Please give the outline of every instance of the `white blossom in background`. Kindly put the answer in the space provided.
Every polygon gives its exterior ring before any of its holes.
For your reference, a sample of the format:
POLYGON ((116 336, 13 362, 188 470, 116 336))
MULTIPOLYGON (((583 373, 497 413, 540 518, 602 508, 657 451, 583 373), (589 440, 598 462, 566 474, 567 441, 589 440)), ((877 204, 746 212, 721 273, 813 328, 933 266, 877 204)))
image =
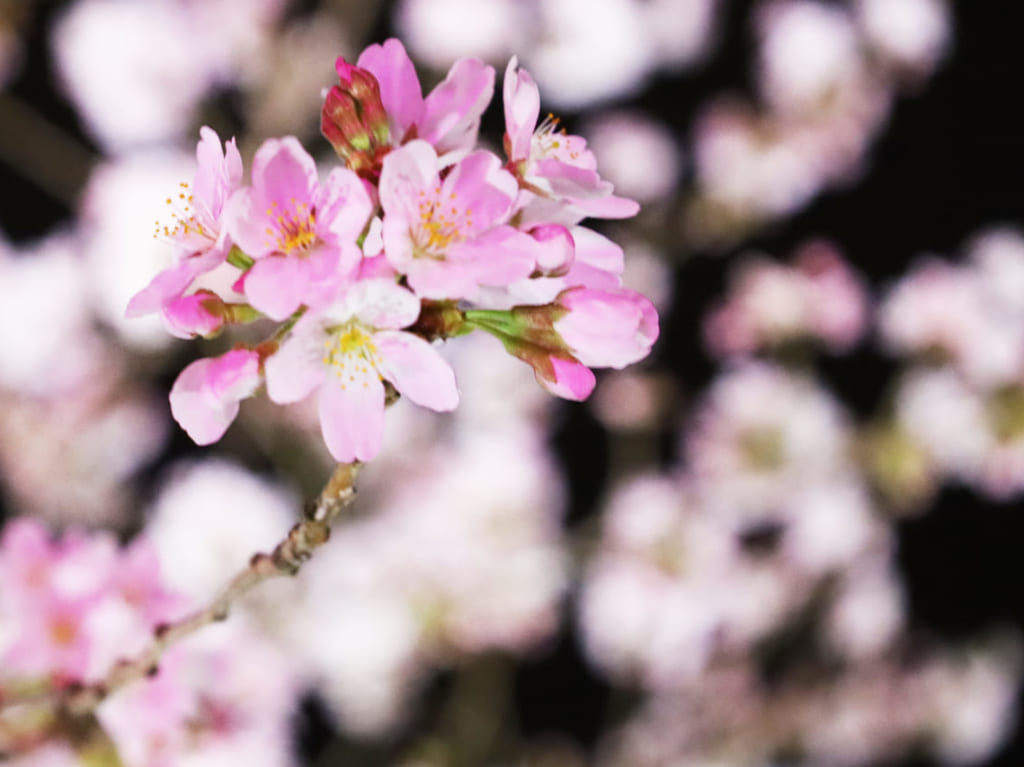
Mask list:
POLYGON ((854 0, 854 11, 867 43, 882 59, 886 65, 919 75, 930 73, 949 52, 953 33, 951 14, 946 0, 854 0))
POLYGON ((756 17, 759 36, 758 59, 758 82, 760 92, 770 109, 782 115, 814 113, 827 107, 827 102, 847 90, 858 87, 864 63, 850 16, 840 7, 812 0, 771 0, 759 7, 756 17))
POLYGON ((647 36, 639 5, 633 0, 605 0, 595 3, 584 0, 551 0, 538 5, 543 33, 534 49, 521 57, 536 79, 546 99, 559 108, 575 109, 625 95, 640 84, 654 65, 654 53, 644 42, 647 36))
POLYGON ((177 591, 195 600, 205 600, 224 586, 230 578, 244 566, 255 552, 269 550, 284 537, 296 519, 301 504, 297 494, 228 460, 209 459, 198 463, 181 463, 171 469, 152 503, 146 530, 160 557, 167 583, 177 591))
POLYGON ((822 631, 830 646, 852 662, 864 662, 884 654, 898 638, 905 625, 905 600, 898 572, 891 565, 891 547, 879 547, 880 551, 861 558, 841 573, 835 596, 827 610, 822 631))
POLYGON ((412 54, 429 66, 442 71, 448 68, 454 60, 462 56, 472 56, 491 61, 505 60, 514 53, 522 51, 534 35, 534 10, 529 2, 521 0, 401 0, 396 10, 394 20, 401 37, 408 46, 412 54))
POLYGON ((58 233, 32 245, 15 250, 0 243, 0 388, 25 395, 43 397, 65 395, 83 383, 83 379, 96 373, 99 365, 109 364, 105 357, 109 354, 92 327, 91 305, 85 287, 86 270, 78 257, 77 241, 72 233, 58 233))
POLYGON ((144 4, 128 0, 78 0, 57 20, 52 39, 52 50, 62 83, 89 130, 106 152, 116 153, 157 143, 177 143, 193 128, 199 102, 213 86, 230 84, 252 75, 261 59, 260 51, 285 5, 284 0, 153 0, 144 4))
POLYGON ((703 60, 710 52, 715 39, 717 17, 721 4, 720 0, 638 0, 637 4, 646 35, 646 45, 653 53, 658 64, 673 69, 677 69, 696 64, 703 60))
POLYGON ((675 189, 681 169, 680 151, 673 136, 665 126, 639 112, 611 111, 602 113, 585 128, 589 147, 601 160, 602 176, 614 184, 617 193, 645 203, 666 199, 675 189))
POLYGON ((801 488, 846 476, 851 471, 847 417, 835 400, 813 381, 768 364, 752 362, 731 367, 714 382, 694 412, 685 441, 687 468, 698 492, 720 513, 732 516, 740 525, 785 514, 789 502, 801 488))

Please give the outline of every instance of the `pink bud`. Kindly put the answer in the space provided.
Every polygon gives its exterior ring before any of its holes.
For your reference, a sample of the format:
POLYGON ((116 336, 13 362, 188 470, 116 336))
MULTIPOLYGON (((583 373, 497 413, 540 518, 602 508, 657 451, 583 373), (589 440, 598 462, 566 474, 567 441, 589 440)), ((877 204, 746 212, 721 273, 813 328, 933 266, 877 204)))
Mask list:
POLYGON ((197 444, 206 445, 218 441, 238 414, 240 401, 252 395, 261 382, 259 354, 255 351, 242 348, 230 351, 220 357, 200 359, 187 366, 179 375, 170 393, 171 410, 175 419, 197 444))
POLYGON ((627 289, 601 290, 586 288, 574 288, 561 292, 556 303, 568 311, 554 322, 554 328, 580 361, 588 367, 611 367, 620 369, 647 356, 659 333, 658 316, 653 304, 642 294, 627 289))

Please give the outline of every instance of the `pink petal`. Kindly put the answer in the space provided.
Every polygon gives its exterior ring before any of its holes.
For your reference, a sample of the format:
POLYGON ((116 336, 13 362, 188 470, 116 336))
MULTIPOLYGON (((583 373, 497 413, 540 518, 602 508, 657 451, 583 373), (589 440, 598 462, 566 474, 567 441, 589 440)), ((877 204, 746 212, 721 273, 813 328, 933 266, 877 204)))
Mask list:
POLYGON ((400 41, 391 37, 381 45, 373 45, 364 50, 357 62, 357 66, 368 70, 374 75, 380 85, 381 99, 388 116, 391 129, 392 142, 397 145, 401 142, 409 127, 419 122, 423 116, 424 105, 421 87, 413 64, 400 41))
POLYGON ((170 393, 170 404, 173 417, 198 445, 207 445, 219 440, 238 413, 240 400, 250 396, 260 383, 258 353, 245 349, 238 349, 216 358, 200 359, 187 366, 179 375, 170 393))
POLYGON ((373 336, 379 355, 378 370, 385 379, 392 383, 399 392, 417 404, 438 412, 446 412, 454 409, 460 401, 454 373, 449 365, 431 344, 416 335, 399 331, 382 331, 373 336))
POLYGON ((639 212, 640 206, 636 201, 612 195, 603 197, 581 200, 572 200, 573 205, 589 217, 609 219, 621 219, 633 217, 639 212))
POLYGON ((454 262, 463 264, 472 272, 474 282, 489 285, 506 285, 529 276, 535 268, 540 247, 532 237, 509 226, 500 226, 472 239, 449 248, 449 258, 454 262))
POLYGON ((569 271, 575 261, 575 245, 574 240, 568 229, 559 225, 550 224, 536 227, 530 231, 530 235, 537 244, 536 253, 536 263, 537 269, 546 275, 553 276, 564 275, 569 271))
POLYGON ((439 153, 462 149, 466 151, 475 145, 482 115, 493 95, 495 75, 494 69, 478 59, 472 58, 462 58, 455 62, 444 81, 436 87, 425 99, 424 110, 418 129, 418 137, 427 140, 435 146, 439 153))
POLYGON ((387 228, 387 216, 398 215, 408 221, 418 220, 420 192, 427 192, 439 184, 437 153, 430 144, 421 140, 415 140, 389 153, 383 160, 379 189, 380 202, 385 213, 384 224, 385 232, 387 228))
MULTIPOLYGON (((257 191, 259 201, 268 205, 275 202, 282 208, 291 208, 295 202, 313 203, 318 187, 318 176, 315 162, 294 136, 289 136, 278 139, 267 139, 256 152, 253 162, 252 173, 253 188, 257 191)), ((264 209, 263 214, 269 217, 275 214, 268 214, 264 209)))
POLYGON ((320 189, 316 206, 317 212, 318 231, 323 239, 335 242, 355 242, 363 232, 374 210, 374 206, 364 181, 347 168, 334 168, 320 189))
POLYGON ((586 227, 578 226, 571 229, 576 248, 575 253, 576 261, 613 274, 622 274, 624 267, 624 255, 621 246, 604 236, 586 227))
POLYGON ((330 310, 330 314, 342 321, 355 317, 362 323, 371 327, 381 329, 396 329, 406 327, 417 320, 420 310, 420 300, 409 290, 396 284, 392 278, 375 278, 353 283, 344 293, 337 307, 330 310))
POLYGON ((384 417, 384 387, 375 370, 371 368, 365 373, 355 365, 346 368, 346 380, 342 381, 332 374, 328 376, 320 390, 319 411, 323 437, 330 453, 338 462, 371 461, 379 452, 383 439, 384 417))
POLYGON ((659 333, 658 317, 652 303, 642 294, 629 290, 604 291, 585 288, 577 288, 564 292, 558 302, 570 311, 556 322, 554 328, 572 349, 575 356, 587 366, 622 368, 647 356, 659 333))
POLYGON ((242 174, 242 161, 234 139, 229 140, 222 148, 220 139, 216 132, 204 125, 200 130, 201 138, 196 147, 197 169, 192 189, 194 204, 203 206, 214 221, 218 219, 228 198, 240 186, 242 174))
POLYGON ((268 398, 278 404, 286 404, 300 401, 305 398, 324 381, 327 369, 324 363, 326 335, 318 318, 307 314, 300 319, 275 353, 265 360, 264 366, 268 398))
POLYGON ((244 285, 245 295, 253 307, 275 320, 281 321, 292 315, 306 299, 310 286, 310 268, 308 262, 298 257, 289 256, 269 255, 257 261, 247 274, 244 285))
POLYGON ((442 187, 441 198, 447 200, 452 194, 460 210, 471 210, 475 229, 483 229, 498 223, 504 223, 510 214, 518 193, 518 184, 513 176, 503 168, 500 159, 492 153, 481 150, 468 155, 456 164, 445 178, 442 187))
POLYGON ((197 293, 172 300, 164 306, 162 314, 170 333, 180 338, 191 338, 197 336, 208 336, 222 327, 224 323, 222 317, 210 313, 204 303, 208 301, 215 301, 222 306, 222 302, 206 293, 197 293))
POLYGON ((539 118, 540 106, 539 91, 532 78, 526 70, 522 69, 517 70, 517 58, 513 56, 506 69, 503 87, 503 97, 505 116, 506 134, 509 140, 510 160, 521 160, 529 157, 533 133, 539 118))
POLYGON ((579 362, 553 357, 550 359, 553 377, 543 376, 535 367, 535 374, 539 383, 551 393, 563 398, 578 401, 585 400, 591 393, 596 383, 595 375, 589 368, 579 362))

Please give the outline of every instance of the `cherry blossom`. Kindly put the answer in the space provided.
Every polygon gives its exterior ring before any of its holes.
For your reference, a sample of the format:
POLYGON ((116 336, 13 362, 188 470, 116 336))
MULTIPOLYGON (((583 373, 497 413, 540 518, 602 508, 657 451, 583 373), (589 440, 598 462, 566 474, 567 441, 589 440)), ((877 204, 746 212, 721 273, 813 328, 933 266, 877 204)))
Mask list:
POLYGON ((196 443, 204 445, 218 441, 238 414, 240 400, 250 397, 261 382, 258 353, 244 348, 230 351, 218 358, 203 358, 188 365, 179 375, 170 393, 171 410, 175 419, 196 443))
POLYGON ((283 320, 305 303, 315 302, 319 296, 332 292, 338 280, 354 272, 363 256, 356 242, 369 221, 373 208, 370 193, 356 174, 347 168, 335 168, 321 186, 314 161, 294 137, 267 140, 255 154, 252 173, 252 186, 241 189, 231 200, 225 213, 230 234, 244 252, 257 262, 244 276, 244 293, 254 307, 276 320, 283 320))
POLYGON ((278 404, 300 401, 318 388, 321 429, 329 450, 338 462, 373 459, 381 448, 385 402, 384 380, 415 403, 436 411, 452 411, 459 401, 453 371, 432 346, 417 335, 399 330, 412 324, 419 315, 419 302, 412 293, 383 278, 358 282, 344 289, 336 301, 322 310, 303 315, 277 353, 265 362, 268 396, 278 404))

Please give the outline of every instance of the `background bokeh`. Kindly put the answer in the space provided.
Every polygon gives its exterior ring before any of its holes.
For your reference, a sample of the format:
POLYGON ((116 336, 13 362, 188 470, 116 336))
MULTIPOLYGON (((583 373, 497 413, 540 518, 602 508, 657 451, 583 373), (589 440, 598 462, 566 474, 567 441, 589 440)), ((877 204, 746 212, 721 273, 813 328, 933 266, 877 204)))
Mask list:
MULTIPOLYGON (((628 371, 605 371, 588 403, 553 402, 501 348, 471 336, 446 345, 464 396, 456 415, 440 417, 400 404, 389 411, 386 450, 364 474, 359 516, 294 582, 269 584, 227 622, 168 662, 159 690, 113 698, 100 715, 128 763, 145 765, 162 737, 170 764, 214 764, 241 757, 265 765, 853 765, 1020 764, 1024 745, 1018 702, 1022 669, 1024 432, 1024 124, 1016 101, 1021 12, 1014 3, 925 0, 407 0, 379 3, 338 0, 0 0, 0 520, 0 676, 46 673, 53 658, 24 651, 31 613, 50 615, 50 602, 14 599, 21 551, 39 551, 59 584, 87 572, 131 572, 137 534, 150 543, 176 607, 201 603, 255 551, 273 545, 331 471, 311 409, 251 400, 221 443, 197 449, 170 419, 165 394, 186 362, 229 346, 230 340, 177 342, 155 321, 123 320, 124 305, 171 256, 151 235, 167 191, 192 176, 199 125, 237 138, 246 164, 263 138, 293 133, 328 168, 334 154, 318 134, 321 91, 334 81, 334 58, 399 35, 430 85, 461 55, 482 56, 501 73, 513 52, 538 81, 544 106, 591 143, 603 175, 643 205, 638 218, 600 228, 626 249, 626 284, 649 295, 661 311, 662 334, 649 360, 628 371), (12 519, 39 519, 69 544, 59 551, 10 532, 12 519)), ((107 603, 94 603, 92 674, 146 632, 107 603)), ((503 125, 499 98, 484 118, 484 141, 499 149, 503 125)))

